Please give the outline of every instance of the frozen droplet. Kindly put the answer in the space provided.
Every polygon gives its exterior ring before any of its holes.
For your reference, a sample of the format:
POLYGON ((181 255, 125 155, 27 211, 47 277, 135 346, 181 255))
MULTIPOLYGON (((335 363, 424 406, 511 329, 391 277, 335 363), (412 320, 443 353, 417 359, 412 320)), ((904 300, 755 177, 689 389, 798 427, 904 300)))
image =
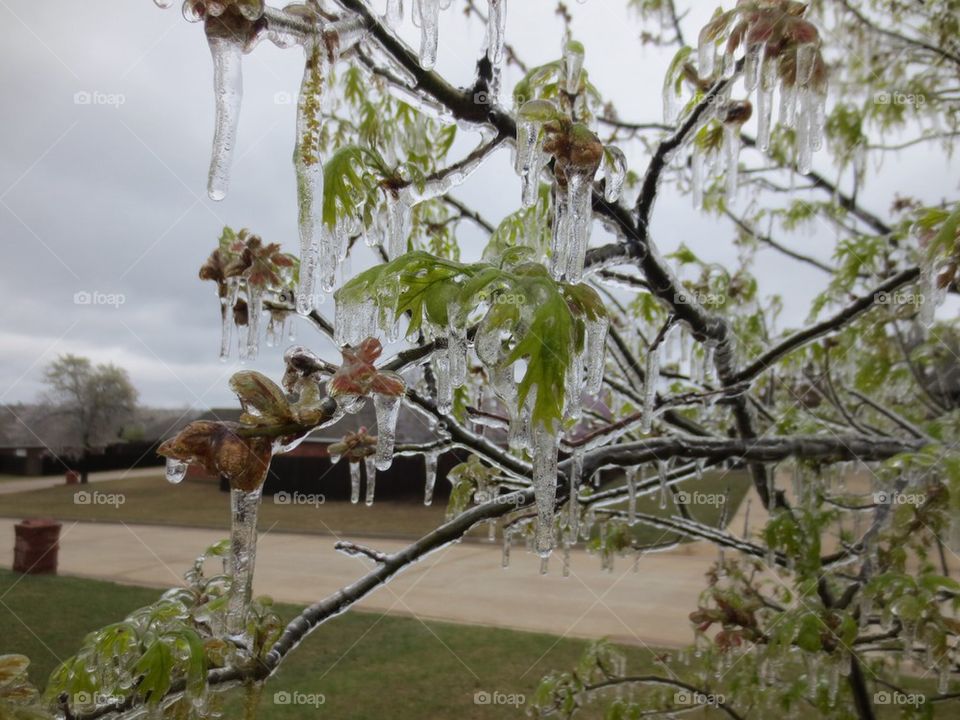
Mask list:
POLYGON ((165 476, 168 482, 175 484, 182 482, 186 475, 188 468, 187 463, 174 458, 167 458, 165 469, 165 476))
POLYGON ((166 9, 172 6, 174 0, 154 0, 156 6, 162 9, 166 9))
POLYGON ((550 555, 554 546, 554 534, 553 529, 557 484, 557 458, 558 440, 557 433, 537 422, 532 430, 533 480, 537 509, 536 544, 536 552, 544 559, 550 555))
POLYGON ((376 467, 381 470, 387 470, 392 465, 397 423, 401 400, 400 396, 387 395, 375 392, 373 400, 376 413, 378 433, 376 451, 376 467))
POLYGON ((434 490, 437 474, 438 457, 436 453, 431 452, 424 455, 425 488, 424 501, 424 505, 428 506, 432 504, 434 490))
POLYGON ((208 35, 208 44, 213 59, 215 104, 215 128, 208 181, 208 194, 211 199, 217 201, 224 199, 229 186, 230 172, 236 141, 243 92, 242 71, 242 62, 243 46, 239 40, 232 36, 208 35))
POLYGON ((402 22, 403 12, 403 0, 387 0, 386 12, 385 15, 388 25, 393 28, 396 29, 400 22, 402 22))
POLYGON ((623 151, 616 147, 610 146, 605 148, 604 159, 605 199, 608 203, 618 202, 622 193, 627 171, 627 162, 623 151))
POLYGON ((349 465, 350 470, 351 492, 351 503, 355 504, 359 503, 361 478, 361 467, 359 462, 350 462, 349 465))

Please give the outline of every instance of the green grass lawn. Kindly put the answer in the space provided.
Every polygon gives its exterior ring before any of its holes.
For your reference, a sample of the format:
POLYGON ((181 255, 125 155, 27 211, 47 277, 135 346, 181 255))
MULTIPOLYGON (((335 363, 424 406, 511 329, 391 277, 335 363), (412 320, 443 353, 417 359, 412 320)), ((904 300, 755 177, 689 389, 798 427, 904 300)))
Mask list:
MULTIPOLYGON (((553 669, 571 669, 587 644, 582 641, 532 633, 467 626, 351 611, 326 623, 308 638, 289 658, 264 690, 259 717, 263 720, 316 718, 320 713, 312 706, 274 704, 275 693, 323 694, 325 701, 320 711, 324 717, 354 720, 445 718, 476 720, 523 716, 523 708, 474 705, 474 693, 483 691, 530 696, 542 676, 553 669)), ((21 653, 31 657, 31 680, 40 686, 58 663, 76 650, 85 634, 126 616, 131 610, 157 600, 159 591, 76 578, 45 576, 20 576, 0 568, 0 653, 21 653)), ((631 671, 648 672, 654 667, 651 650, 627 647, 631 671)), ((234 690, 228 701, 225 717, 239 717, 240 698, 234 690)), ((285 620, 297 613, 298 607, 280 604, 277 609, 285 620)))
MULTIPOLYGON (((66 520, 180 525, 224 529, 229 527, 228 497, 212 484, 188 481, 173 487, 159 475, 92 483, 86 486, 66 485, 0 496, 0 516, 17 518, 43 516, 66 520), (74 496, 79 491, 123 495, 123 504, 77 504, 74 496)), ((427 508, 418 502, 379 502, 371 506, 332 501, 322 505, 279 505, 266 496, 260 512, 259 527, 281 531, 363 536, 420 537, 443 522, 445 511, 444 501, 427 508)), ((727 493, 728 516, 732 517, 749 488, 750 482, 745 471, 706 473, 702 482, 693 482, 683 487, 689 492, 699 491, 704 494, 727 493)), ((659 507, 659 492, 638 499, 637 510, 650 514, 673 514, 677 511, 670 501, 665 510, 659 507)), ((688 505, 693 518, 714 525, 719 522, 721 509, 718 505, 688 505)), ((673 536, 657 529, 638 525, 636 529, 637 538, 646 543, 665 542, 673 536)), ((476 529, 472 534, 485 535, 485 529, 476 529)))

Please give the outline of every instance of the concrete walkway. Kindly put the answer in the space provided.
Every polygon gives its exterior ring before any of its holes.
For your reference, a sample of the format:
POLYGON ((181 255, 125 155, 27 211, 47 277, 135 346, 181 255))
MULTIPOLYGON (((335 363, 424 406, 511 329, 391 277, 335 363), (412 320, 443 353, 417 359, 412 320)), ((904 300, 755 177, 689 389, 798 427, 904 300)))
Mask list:
MULTIPOLYGON (((587 638, 606 636, 621 642, 659 646, 680 646, 693 640, 688 617, 705 585, 704 574, 716 557, 716 550, 700 544, 643 557, 634 572, 632 559, 619 559, 612 574, 601 571, 599 558, 578 550, 572 553, 570 578, 562 578, 560 553, 551 559, 549 575, 538 575, 539 559, 518 547, 513 548, 510 569, 501 569, 501 546, 465 542, 437 551, 358 603, 357 608, 460 623, 477 624, 587 638)), ((60 573, 123 583, 168 588, 182 583, 182 574, 203 549, 224 537, 224 531, 153 526, 65 522, 61 536, 60 573)), ((335 537, 262 532, 258 547, 255 591, 291 603, 305 604, 330 595, 371 569, 371 561, 334 552, 335 537)), ((0 566, 11 567, 15 520, 0 519, 0 566)), ((404 542, 350 537, 354 541, 388 552, 404 547, 404 542)))
MULTIPOLYGON (((50 476, 26 477, 23 479, 0 481, 0 495, 43 489, 64 485, 66 481, 64 475, 50 476)), ((87 476, 89 482, 96 482, 139 477, 155 476, 164 472, 162 467, 157 466, 145 468, 120 470, 91 473, 87 476)))

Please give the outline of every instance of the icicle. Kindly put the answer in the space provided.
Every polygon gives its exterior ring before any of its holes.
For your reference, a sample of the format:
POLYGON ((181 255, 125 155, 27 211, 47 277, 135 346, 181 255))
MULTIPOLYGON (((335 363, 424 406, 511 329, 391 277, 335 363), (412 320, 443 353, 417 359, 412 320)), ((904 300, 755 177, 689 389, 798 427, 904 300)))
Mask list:
POLYGON ((173 484, 179 484, 185 478, 188 468, 187 463, 173 458, 166 458, 165 476, 168 481, 173 484))
POLYGON ((568 543, 564 543, 563 548, 563 553, 562 576, 566 578, 570 576, 570 561, 571 557, 570 546, 568 543))
POLYGON ((537 507, 536 552, 544 559, 548 558, 554 546, 553 527, 557 480, 557 438, 556 434, 538 422, 533 428, 533 481, 537 507))
POLYGON ((432 368, 436 384, 436 402, 438 412, 443 415, 448 415, 452 412, 453 398, 453 390, 451 382, 451 366, 449 350, 446 337, 438 337, 432 354, 432 368))
POLYGON ((540 561, 539 570, 540 575, 548 575, 549 558, 549 554, 541 557, 540 561))
POLYGON ((637 467, 629 467, 625 469, 628 493, 628 524, 632 526, 636 523, 636 506, 637 502, 636 485, 637 467))
POLYGON ((627 162, 623 151, 616 147, 610 146, 605 148, 604 159, 605 199, 607 203, 614 203, 618 201, 622 193, 627 171, 627 162))
POLYGON ((666 509, 667 505, 668 497, 670 495, 667 465, 668 464, 664 461, 657 460, 657 466, 660 489, 660 510, 666 509))
POLYGON ((488 542, 493 543, 496 541, 496 528, 497 526, 496 519, 491 519, 487 522, 488 530, 488 542))
POLYGON ((386 470, 390 468, 393 458, 396 429, 401 400, 400 396, 385 395, 375 392, 373 400, 376 413, 378 433, 376 451, 376 467, 381 470, 386 470))
POLYGON ((247 633, 247 612, 250 602, 255 561, 257 537, 256 531, 258 510, 260 505, 262 486, 250 492, 237 488, 231 489, 231 550, 230 561, 232 582, 228 602, 226 624, 228 634, 245 647, 249 647, 251 640, 247 633))
POLYGON ((386 248, 389 259, 394 259, 406 252, 406 243, 409 231, 411 209, 405 198, 391 190, 385 188, 383 192, 385 199, 385 210, 387 217, 387 237, 386 248))
POLYGON ((402 22, 403 12, 403 0, 387 0, 386 12, 385 15, 388 25, 395 29, 402 22))
POLYGON ((757 86, 759 81, 764 45, 761 43, 756 43, 749 46, 747 49, 744 61, 744 80, 745 86, 748 92, 753 91, 757 86))
POLYGON ((263 312, 263 292, 261 288, 253 286, 248 282, 247 298, 248 302, 248 312, 247 335, 246 341, 247 347, 247 357, 251 359, 256 359, 259 351, 259 346, 260 324, 263 312))
POLYGON ((314 41, 305 46, 306 60, 298 103, 296 127, 297 143, 294 153, 294 162, 297 180, 299 216, 300 260, 299 286, 296 295, 297 313, 308 316, 315 306, 315 286, 316 276, 321 260, 321 250, 323 234, 322 210, 324 187, 322 160, 319 156, 319 131, 321 96, 324 83, 323 62, 324 54, 314 41))
POLYGON ((532 100, 525 103, 518 111, 517 128, 517 147, 515 168, 522 181, 522 202, 524 207, 531 207, 537 202, 540 180, 540 175, 547 158, 543 151, 543 124, 557 114, 557 108, 552 102, 545 100, 532 100))
POLYGON ((796 50, 796 83, 798 87, 804 88, 808 86, 815 68, 815 63, 817 51, 817 47, 815 43, 805 43, 798 46, 796 50))
POLYGON ((582 416, 582 394, 584 386, 583 369, 583 356, 571 349, 571 364, 567 371, 565 378, 564 417, 576 420, 582 416))
POLYGON ((705 160, 704 151, 699 143, 694 142, 694 146, 691 161, 692 170, 691 191, 694 208, 699 209, 703 207, 703 203, 704 168, 705 160))
POLYGON ((591 395, 596 395, 601 391, 605 367, 605 343, 608 330, 608 318, 598 318, 586 321, 585 359, 586 363, 586 392, 591 395))
POLYGON ((436 453, 431 452, 424 455, 425 488, 424 505, 428 506, 432 505, 434 489, 437 473, 438 457, 436 453))
POLYGON ((522 407, 511 406, 510 426, 508 432, 508 445, 511 449, 518 450, 530 447, 530 426, 532 410, 534 399, 534 394, 532 391, 522 407))
POLYGON ((466 381, 468 344, 466 328, 457 326, 452 321, 454 315, 452 311, 448 311, 448 315, 451 319, 448 337, 448 354, 450 369, 450 381, 453 388, 462 387, 466 381))
POLYGON ((710 24, 706 24, 699 34, 698 41, 698 74, 700 78, 708 78, 713 74, 715 66, 716 54, 716 45, 715 40, 712 36, 712 29, 710 24))
POLYGON ((232 332, 234 325, 234 316, 233 309, 239 289, 239 277, 227 278, 228 291, 226 297, 221 298, 221 340, 219 358, 222 361, 228 360, 229 355, 232 332))
POLYGON ((421 41, 419 57, 420 66, 426 70, 432 69, 436 63, 437 55, 439 26, 440 0, 418 0, 420 13, 419 17, 421 33, 421 41))
POLYGON ((512 529, 508 527, 504 527, 503 538, 502 567, 505 569, 509 568, 512 539, 512 529))
POLYGON ((575 543, 579 530, 579 487, 581 483, 584 458, 582 449, 574 449, 572 457, 570 476, 570 494, 568 504, 568 532, 569 542, 575 543))
POLYGON ((780 91, 779 123, 785 127, 794 127, 797 93, 795 88, 780 84, 780 91))
POLYGON ((592 220, 592 206, 593 172, 574 171, 571 167, 567 172, 567 187, 569 211, 569 234, 565 278, 568 283, 579 283, 582 277, 586 251, 589 243, 592 220))
POLYGON ((212 200, 219 201, 225 198, 229 186, 230 168, 236 143, 236 138, 243 92, 241 61, 243 52, 243 45, 239 40, 227 32, 222 36, 208 34, 208 44, 213 59, 216 114, 214 139, 208 179, 208 195, 212 200))
POLYGON ((654 406, 656 398, 656 390, 659 379, 659 347, 650 350, 646 358, 645 379, 643 399, 641 430, 642 434, 649 434, 651 430, 654 412, 654 406))
POLYGON ((565 87, 566 92, 571 95, 578 94, 581 81, 581 77, 585 53, 583 45, 575 41, 567 41, 564 47, 563 54, 563 64, 565 87))
POLYGON ((487 56, 490 62, 494 67, 494 73, 498 72, 503 60, 506 16, 506 0, 488 0, 487 37, 487 56))
POLYGON ((570 250, 571 221, 570 194, 554 184, 554 216, 550 260, 550 267, 551 275, 557 280, 562 280, 569 262, 568 257, 570 250))
POLYGON ((741 126, 736 123, 726 123, 723 129, 723 145, 726 162, 726 201, 728 205, 732 205, 735 199, 738 187, 739 157, 741 142, 740 136, 741 126))
POLYGON ((773 104, 773 93, 776 80, 776 66, 774 62, 770 61, 764 64, 760 84, 760 88, 757 94, 757 115, 758 119, 757 146, 760 151, 765 152, 769 149, 771 130, 771 124, 773 104))
MULTIPOLYGON (((365 505, 372 506, 374 502, 375 495, 376 477, 377 469, 379 466, 379 459, 375 459, 375 456, 366 456, 364 459, 366 475, 366 490, 365 505)), ((378 451, 379 449, 379 441, 378 443, 378 451)))
POLYGON ((359 462, 350 462, 349 464, 351 485, 351 503, 356 504, 359 502, 361 478, 361 467, 359 462))

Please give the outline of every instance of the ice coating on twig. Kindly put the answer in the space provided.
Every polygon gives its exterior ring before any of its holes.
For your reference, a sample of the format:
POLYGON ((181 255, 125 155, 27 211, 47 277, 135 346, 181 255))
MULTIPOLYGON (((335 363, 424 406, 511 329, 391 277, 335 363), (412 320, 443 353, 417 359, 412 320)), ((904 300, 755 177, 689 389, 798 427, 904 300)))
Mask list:
POLYGON ((242 72, 243 43, 231 35, 208 34, 208 43, 213 61, 215 106, 215 128, 208 179, 208 194, 211 199, 217 201, 224 199, 228 190, 232 160, 236 142, 243 91, 242 72))
POLYGON ((373 398, 378 430, 376 452, 376 467, 381 470, 388 470, 392 463, 398 417, 399 413, 401 398, 398 396, 375 393, 373 398))

